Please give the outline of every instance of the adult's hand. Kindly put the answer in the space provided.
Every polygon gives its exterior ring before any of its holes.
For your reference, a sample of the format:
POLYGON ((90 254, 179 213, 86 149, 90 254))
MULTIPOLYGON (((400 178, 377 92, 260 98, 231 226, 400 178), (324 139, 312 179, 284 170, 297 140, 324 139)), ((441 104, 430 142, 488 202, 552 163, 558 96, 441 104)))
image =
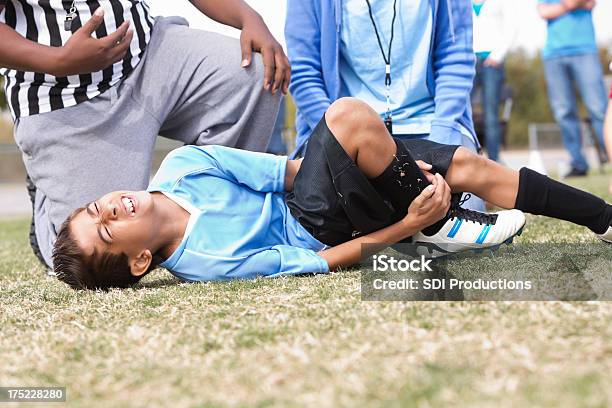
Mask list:
POLYGON ((573 10, 585 8, 590 10, 591 9, 595 6, 595 4, 594 0, 562 0, 561 4, 563 4, 567 9, 571 11, 573 10))
POLYGON ((539 3, 537 7, 539 15, 544 19, 549 20, 553 20, 562 16, 572 11, 581 4, 583 0, 563 0, 558 3, 539 3))
POLYGON ((436 172, 435 178, 431 185, 424 189, 419 196, 416 197, 408 208, 408 213, 403 220, 407 226, 417 226, 420 230, 431 225, 443 218, 447 213, 450 207, 451 201, 451 189, 440 174, 436 172))
POLYGON ((588 0, 584 2, 581 8, 587 10, 592 10, 596 5, 596 0, 588 0))
POLYGON ((133 35, 133 31, 129 29, 129 22, 125 21, 116 31, 101 39, 96 39, 91 36, 104 20, 104 12, 102 8, 98 8, 92 16, 80 29, 75 32, 63 47, 57 48, 57 61, 49 72, 56 76, 65 76, 89 73, 102 70, 124 58, 131 43, 133 35))
POLYGON ((291 75, 290 63, 281 46, 274 38, 259 15, 247 18, 243 25, 240 40, 242 52, 242 67, 248 67, 252 61, 252 51, 261 52, 265 69, 264 74, 264 88, 271 91, 274 95, 280 89, 285 95, 288 91, 291 75))

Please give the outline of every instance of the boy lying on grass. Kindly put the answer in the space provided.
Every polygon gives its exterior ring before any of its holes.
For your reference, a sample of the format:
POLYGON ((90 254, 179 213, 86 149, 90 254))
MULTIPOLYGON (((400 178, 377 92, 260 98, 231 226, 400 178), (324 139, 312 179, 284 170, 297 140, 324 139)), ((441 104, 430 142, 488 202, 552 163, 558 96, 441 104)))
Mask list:
POLYGON ((130 286, 159 265, 184 281, 204 281, 325 272, 360 262, 362 244, 378 244, 382 247, 410 238, 418 246, 425 246, 437 255, 472 249, 493 248, 510 241, 525 225, 524 211, 570 221, 589 228, 607 242, 612 242, 612 206, 592 195, 565 185, 525 168, 517 172, 474 154, 462 147, 443 145, 424 140, 396 140, 391 137, 376 112, 357 99, 344 98, 331 106, 311 137, 304 161, 216 146, 186 146, 170 152, 146 192, 113 192, 74 211, 61 228, 54 249, 54 268, 59 278, 74 288, 104 289, 130 286), (460 208, 459 192, 471 192, 500 207, 513 209, 490 215, 460 208))

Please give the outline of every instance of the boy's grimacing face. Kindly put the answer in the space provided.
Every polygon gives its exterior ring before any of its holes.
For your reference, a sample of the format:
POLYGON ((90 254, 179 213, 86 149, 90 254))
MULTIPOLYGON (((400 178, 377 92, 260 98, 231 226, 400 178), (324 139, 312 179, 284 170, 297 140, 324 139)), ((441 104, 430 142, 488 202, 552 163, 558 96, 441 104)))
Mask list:
POLYGON ((73 237, 87 256, 92 256, 95 250, 98 254, 109 252, 116 254, 125 253, 129 258, 138 256, 152 240, 157 230, 153 214, 154 203, 150 193, 143 191, 134 192, 128 191, 117 191, 109 193, 98 199, 86 205, 85 210, 77 214, 71 221, 71 232, 73 237))

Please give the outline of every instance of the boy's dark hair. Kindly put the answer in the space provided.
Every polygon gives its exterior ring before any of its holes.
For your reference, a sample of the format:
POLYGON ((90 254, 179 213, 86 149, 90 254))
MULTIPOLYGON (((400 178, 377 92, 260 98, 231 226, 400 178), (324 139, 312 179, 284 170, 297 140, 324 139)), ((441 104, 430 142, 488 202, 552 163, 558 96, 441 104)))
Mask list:
POLYGON ((135 284, 143 277, 158 266, 161 260, 155 255, 148 270, 141 276, 132 276, 128 261, 128 257, 125 253, 117 254, 106 252, 101 254, 94 252, 93 256, 86 256, 72 235, 70 224, 74 217, 86 208, 79 208, 72 213, 61 226, 53 250, 53 265, 56 276, 74 289, 107 290, 111 288, 126 288, 135 284))

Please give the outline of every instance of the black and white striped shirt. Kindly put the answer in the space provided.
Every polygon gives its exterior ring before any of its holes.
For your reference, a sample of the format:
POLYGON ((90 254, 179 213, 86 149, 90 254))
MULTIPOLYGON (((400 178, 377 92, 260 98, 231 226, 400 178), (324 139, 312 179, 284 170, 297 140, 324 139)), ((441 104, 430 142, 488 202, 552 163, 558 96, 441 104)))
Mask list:
MULTIPOLYGON (((139 62, 149 41, 154 20, 150 13, 146 0, 75 0, 75 6, 78 12, 78 18, 74 20, 72 28, 74 33, 83 23, 89 20, 96 9, 101 6, 105 12, 104 23, 92 34, 96 38, 101 38, 113 32, 126 20, 130 20, 130 26, 134 31, 132 42, 124 59, 101 71, 92 73, 65 77, 56 77, 51 75, 0 68, 0 74, 5 76, 5 93, 14 118, 19 118, 69 107, 89 100, 99 95, 118 83, 130 73, 139 62)), ((74 0, 0 0, 0 5, 5 4, 5 10, 0 12, 0 22, 4 23, 28 39, 43 45, 58 47, 63 46, 73 33, 64 30, 64 21, 74 0)), ((2 44, 3 47, 11 44, 2 44)))

